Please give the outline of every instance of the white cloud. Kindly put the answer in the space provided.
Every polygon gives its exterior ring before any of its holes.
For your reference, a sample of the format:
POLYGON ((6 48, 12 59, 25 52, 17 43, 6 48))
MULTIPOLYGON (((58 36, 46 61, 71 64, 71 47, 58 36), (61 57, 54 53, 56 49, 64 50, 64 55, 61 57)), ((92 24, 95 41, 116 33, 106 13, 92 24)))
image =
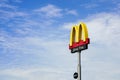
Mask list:
POLYGON ((75 10, 66 10, 66 11, 67 14, 76 15, 74 16, 78 15, 77 11, 75 10))
POLYGON ((11 5, 5 3, 1 3, 0 6, 0 8, 4 8, 15 9, 18 7, 11 5))
POLYGON ((117 3, 115 4, 116 6, 113 10, 119 13, 120 13, 120 3, 117 3))
POLYGON ((63 9, 51 4, 49 4, 49 5, 41 7, 42 8, 36 9, 33 11, 37 14, 39 14, 45 17, 50 18, 57 17, 61 17, 65 15, 66 14, 76 15, 74 16, 78 15, 77 11, 75 10, 73 10, 63 9))
POLYGON ((0 3, 11 3, 9 2, 21 3, 23 1, 21 0, 0 0, 0 3))
POLYGON ((11 1, 18 3, 20 3, 24 0, 13 0, 11 1))
POLYGON ((24 17, 28 16, 28 14, 24 12, 14 11, 12 11, 0 10, 0 15, 1 13, 0 18, 2 23, 3 19, 5 21, 18 17, 24 17))
POLYGON ((18 6, 11 5, 9 2, 9 0, 7 1, 2 1, 0 4, 0 15, 1 13, 0 18, 1 22, 5 22, 11 19, 18 17, 25 17, 29 15, 25 12, 20 11, 18 10, 18 6))
POLYGON ((83 7, 89 9, 95 8, 99 6, 96 2, 96 4, 91 4, 93 3, 89 4, 90 3, 81 5, 83 7))
POLYGON ((7 0, 0 0, 0 3, 7 3, 9 1, 7 0))
POLYGON ((43 16, 50 17, 61 17, 62 15, 61 11, 63 10, 53 5, 49 4, 49 5, 42 7, 39 9, 33 10, 39 14, 43 13, 42 14, 43 16))
POLYGON ((65 77, 69 75, 69 71, 65 70, 66 69, 52 68, 47 68, 49 67, 45 68, 39 67, 40 68, 36 68, 22 69, 16 69, 18 68, 12 69, 6 69, 0 70, 0 75, 4 80, 5 77, 3 76, 9 77, 7 78, 12 77, 16 77, 17 79, 21 78, 31 80, 41 80, 39 79, 45 80, 49 80, 47 79, 53 80, 57 80, 55 79, 60 80, 64 80, 68 79, 73 80, 68 77, 65 77))

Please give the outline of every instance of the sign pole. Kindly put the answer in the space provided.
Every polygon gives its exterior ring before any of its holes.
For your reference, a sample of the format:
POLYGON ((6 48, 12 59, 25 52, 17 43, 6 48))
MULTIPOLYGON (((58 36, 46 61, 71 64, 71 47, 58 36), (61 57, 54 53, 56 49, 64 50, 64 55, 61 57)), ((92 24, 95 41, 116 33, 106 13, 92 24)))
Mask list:
POLYGON ((76 80, 81 80, 81 51, 79 51, 78 54, 78 70, 77 68, 78 74, 78 79, 76 80))

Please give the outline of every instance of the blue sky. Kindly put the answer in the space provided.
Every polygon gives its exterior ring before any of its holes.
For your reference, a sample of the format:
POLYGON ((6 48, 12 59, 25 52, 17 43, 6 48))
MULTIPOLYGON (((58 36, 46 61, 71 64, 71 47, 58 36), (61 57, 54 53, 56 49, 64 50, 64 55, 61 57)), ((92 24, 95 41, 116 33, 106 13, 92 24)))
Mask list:
POLYGON ((120 68, 119 70, 120 64, 120 42, 119 44, 120 38, 120 33, 119 29, 120 21, 120 0, 33 0, 0 0, 0 80, 57 80, 73 80, 73 73, 77 71, 77 54, 71 54, 68 48, 70 31, 72 26, 81 22, 85 22, 88 28, 89 36, 91 40, 91 43, 88 50, 82 52, 82 80, 120 80, 120 68))

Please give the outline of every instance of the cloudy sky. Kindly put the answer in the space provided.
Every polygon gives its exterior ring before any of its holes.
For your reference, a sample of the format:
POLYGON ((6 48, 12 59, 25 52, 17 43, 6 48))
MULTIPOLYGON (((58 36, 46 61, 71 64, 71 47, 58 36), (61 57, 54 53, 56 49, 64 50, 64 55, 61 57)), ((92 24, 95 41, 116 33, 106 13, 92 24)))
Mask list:
POLYGON ((73 25, 83 22, 87 25, 91 42, 88 50, 82 52, 82 80, 120 80, 120 41, 120 0, 0 0, 0 80, 73 80, 73 73, 77 71, 77 54, 71 54, 68 48, 70 31, 73 25))

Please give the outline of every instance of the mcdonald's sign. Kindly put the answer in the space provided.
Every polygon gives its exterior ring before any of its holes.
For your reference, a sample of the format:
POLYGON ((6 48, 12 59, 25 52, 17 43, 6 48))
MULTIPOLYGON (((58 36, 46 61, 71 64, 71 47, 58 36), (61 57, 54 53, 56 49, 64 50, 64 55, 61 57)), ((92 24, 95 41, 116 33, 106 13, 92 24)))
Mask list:
POLYGON ((71 53, 74 53, 79 51, 84 50, 88 48, 88 44, 90 43, 90 39, 88 37, 88 32, 87 27, 85 23, 82 22, 78 25, 74 25, 72 28, 70 35, 70 39, 69 48, 71 51, 71 53))

